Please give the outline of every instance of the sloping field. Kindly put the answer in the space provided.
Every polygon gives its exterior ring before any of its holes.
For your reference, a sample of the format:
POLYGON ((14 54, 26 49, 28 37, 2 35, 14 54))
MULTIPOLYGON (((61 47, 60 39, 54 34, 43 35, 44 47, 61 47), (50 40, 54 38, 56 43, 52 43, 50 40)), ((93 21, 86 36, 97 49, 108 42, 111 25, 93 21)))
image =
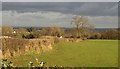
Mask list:
POLYGON ((41 54, 36 54, 32 53, 24 55, 13 57, 15 58, 10 58, 9 60, 13 61, 16 66, 28 66, 28 64, 31 60, 34 64, 33 65, 35 66, 40 65, 36 62, 35 58, 38 58, 40 62, 41 61, 42 61, 46 62, 45 66, 56 66, 54 65, 61 66, 74 66, 79 67, 83 66, 88 67, 114 67, 118 66, 118 41, 116 40, 86 40, 78 43, 76 42, 66 42, 68 43, 62 42, 58 43, 54 45, 54 49, 52 51, 43 53, 42 51, 41 54))

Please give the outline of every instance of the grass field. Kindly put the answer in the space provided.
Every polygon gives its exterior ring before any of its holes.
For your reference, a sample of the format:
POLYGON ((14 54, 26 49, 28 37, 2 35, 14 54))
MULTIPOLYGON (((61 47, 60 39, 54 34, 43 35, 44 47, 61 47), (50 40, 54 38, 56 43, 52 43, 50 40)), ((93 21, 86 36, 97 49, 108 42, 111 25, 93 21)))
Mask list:
POLYGON ((116 40, 84 40, 86 41, 78 42, 80 43, 74 42, 75 43, 69 42, 68 43, 62 42, 55 44, 53 50, 49 52, 38 54, 33 53, 19 56, 13 57, 15 58, 10 58, 9 60, 13 61, 16 66, 27 66, 30 60, 31 61, 32 61, 36 67, 36 65, 39 65, 36 62, 35 58, 38 58, 40 62, 41 61, 48 62, 44 65, 47 66, 55 66, 53 65, 62 66, 70 66, 83 67, 81 66, 90 67, 114 67, 118 66, 118 41, 116 40))

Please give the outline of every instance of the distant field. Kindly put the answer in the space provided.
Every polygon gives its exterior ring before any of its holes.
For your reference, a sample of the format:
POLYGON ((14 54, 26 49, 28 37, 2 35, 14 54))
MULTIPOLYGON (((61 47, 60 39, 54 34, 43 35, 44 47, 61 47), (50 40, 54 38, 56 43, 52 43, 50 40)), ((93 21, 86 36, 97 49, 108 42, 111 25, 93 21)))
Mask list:
POLYGON ((13 61, 16 66, 27 66, 30 60, 31 61, 32 61, 36 67, 36 65, 39 65, 36 62, 35 58, 37 57, 39 60, 40 61, 48 62, 44 65, 47 66, 56 66, 54 65, 61 66, 75 66, 79 67, 83 66, 88 67, 114 67, 118 66, 118 41, 116 40, 84 40, 86 41, 78 42, 80 43, 74 42, 75 43, 69 42, 68 43, 62 42, 58 43, 54 45, 54 49, 52 51, 44 53, 39 54, 35 54, 33 53, 25 55, 19 56, 13 57, 15 58, 10 58, 9 60, 13 61))

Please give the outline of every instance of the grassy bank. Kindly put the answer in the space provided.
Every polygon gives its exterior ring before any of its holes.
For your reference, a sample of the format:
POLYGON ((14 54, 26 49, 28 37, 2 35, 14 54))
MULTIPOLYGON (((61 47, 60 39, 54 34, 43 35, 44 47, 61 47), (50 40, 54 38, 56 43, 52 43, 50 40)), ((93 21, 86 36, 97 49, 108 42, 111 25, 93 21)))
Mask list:
POLYGON ((30 60, 31 61, 32 61, 36 67, 36 65, 39 65, 36 62, 35 58, 38 58, 40 62, 41 61, 42 61, 46 62, 45 66, 56 66, 54 65, 63 66, 77 66, 81 67, 79 66, 92 67, 113 67, 117 66, 118 62, 118 41, 116 40, 86 40, 78 43, 76 42, 72 43, 74 42, 66 42, 68 43, 62 42, 55 44, 53 50, 49 52, 38 54, 31 53, 29 54, 18 56, 8 59, 12 61, 13 61, 16 66, 27 66, 30 60))

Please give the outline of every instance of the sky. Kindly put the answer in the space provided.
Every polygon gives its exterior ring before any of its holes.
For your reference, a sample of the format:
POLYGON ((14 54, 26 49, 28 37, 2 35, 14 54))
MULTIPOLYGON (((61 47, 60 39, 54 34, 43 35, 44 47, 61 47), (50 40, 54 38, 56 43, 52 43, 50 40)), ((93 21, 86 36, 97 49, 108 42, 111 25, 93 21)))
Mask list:
POLYGON ((8 2, 6 1, 8 0, 4 0, 4 2, 2 4, 2 23, 3 25, 18 26, 24 26, 42 27, 54 26, 65 27, 74 27, 74 26, 70 24, 73 17, 78 15, 80 16, 84 16, 88 17, 89 21, 89 23, 94 25, 97 28, 117 28, 118 26, 118 3, 116 2, 11 2, 16 0, 12 0, 8 2))
POLYGON ((118 2, 120 0, 2 0, 0 1, 7 2, 118 2))

